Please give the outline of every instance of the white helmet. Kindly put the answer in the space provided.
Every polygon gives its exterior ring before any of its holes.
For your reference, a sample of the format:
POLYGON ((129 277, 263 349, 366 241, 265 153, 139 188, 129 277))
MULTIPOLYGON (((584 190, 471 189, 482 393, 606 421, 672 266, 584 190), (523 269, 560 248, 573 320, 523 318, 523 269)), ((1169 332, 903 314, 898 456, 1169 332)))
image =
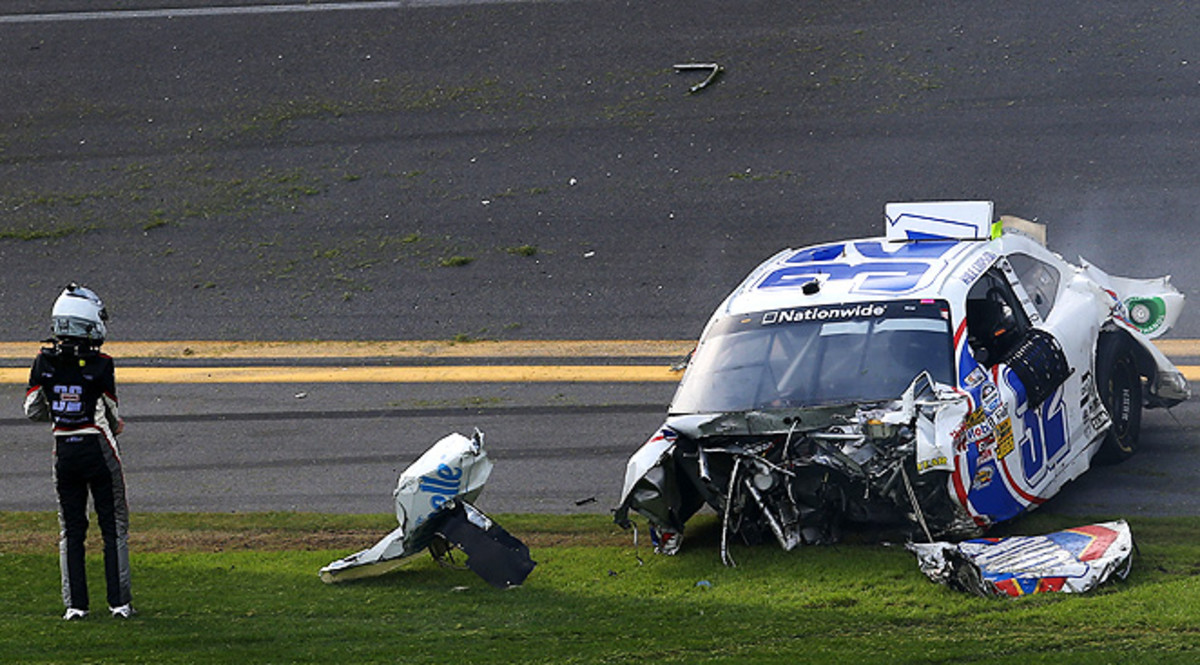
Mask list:
POLYGON ((52 327, 53 335, 58 338, 73 338, 84 339, 97 344, 103 343, 106 336, 107 311, 102 301, 92 290, 72 282, 62 292, 55 302, 52 312, 52 327))

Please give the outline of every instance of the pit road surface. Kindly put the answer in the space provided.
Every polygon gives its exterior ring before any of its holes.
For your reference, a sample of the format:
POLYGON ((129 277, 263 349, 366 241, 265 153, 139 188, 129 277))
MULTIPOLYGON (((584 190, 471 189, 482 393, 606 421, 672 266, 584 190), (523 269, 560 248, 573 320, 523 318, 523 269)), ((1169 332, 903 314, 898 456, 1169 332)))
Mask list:
MULTIPOLYGON (((1087 2, 947 8, 945 3, 695 2, 340 3, 320 9, 247 3, 129 2, 110 13, 104 2, 6 2, 0 22, 0 300, 0 341, 32 341, 44 336, 49 305, 64 282, 74 278, 98 289, 113 311, 113 340, 691 339, 714 306, 755 264, 782 247, 878 233, 886 200, 992 198, 1000 211, 1046 222, 1052 248, 1072 260, 1080 254, 1116 275, 1168 275, 1195 303, 1200 292, 1194 227, 1200 167, 1200 9, 1145 2, 1087 2), (719 62, 725 71, 708 89, 688 95, 698 77, 672 70, 685 62, 719 62)), ((669 383, 127 384, 121 390, 130 429, 123 440, 134 510, 335 510, 386 513, 396 473, 449 431, 485 430, 498 467, 480 505, 493 511, 603 511, 617 498, 625 459, 660 421, 673 388, 669 383)), ((1091 473, 1046 507, 1123 515, 1143 512, 1196 513, 1195 406, 1144 419, 1145 453, 1128 464, 1091 473)), ((1 509, 49 509, 48 434, 19 420, 20 385, 3 385, 1 509)), ((1200 318, 1187 311, 1173 336, 1200 337, 1200 318)), ((595 361, 552 357, 549 364, 595 361)))

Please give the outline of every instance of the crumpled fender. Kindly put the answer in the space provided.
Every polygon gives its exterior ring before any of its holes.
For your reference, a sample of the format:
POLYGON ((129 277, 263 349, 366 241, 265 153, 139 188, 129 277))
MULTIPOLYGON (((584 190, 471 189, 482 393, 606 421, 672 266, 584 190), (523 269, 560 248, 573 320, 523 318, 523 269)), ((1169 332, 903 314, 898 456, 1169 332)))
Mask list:
POLYGON ((620 504, 615 513, 615 521, 624 528, 629 527, 628 511, 633 508, 658 525, 668 526, 682 530, 682 524, 675 524, 677 518, 673 517, 671 507, 679 502, 679 490, 673 474, 668 472, 672 467, 671 460, 677 434, 664 424, 630 458, 627 464, 620 504))
POLYGON ((1155 339, 1167 333, 1178 319, 1184 306, 1185 296, 1170 284, 1170 275, 1149 279, 1137 279, 1112 276, 1080 256, 1082 273, 1094 281, 1116 298, 1122 305, 1118 317, 1148 339, 1155 339))
POLYGON ((1151 341, 1167 333, 1178 319, 1184 306, 1185 296, 1170 284, 1170 275, 1151 279, 1138 279, 1114 277, 1080 257, 1082 273, 1110 294, 1119 303, 1110 322, 1111 326, 1126 331, 1138 345, 1141 372, 1149 377, 1149 395, 1146 401, 1148 407, 1171 406, 1190 398, 1191 392, 1187 380, 1162 351, 1151 341))

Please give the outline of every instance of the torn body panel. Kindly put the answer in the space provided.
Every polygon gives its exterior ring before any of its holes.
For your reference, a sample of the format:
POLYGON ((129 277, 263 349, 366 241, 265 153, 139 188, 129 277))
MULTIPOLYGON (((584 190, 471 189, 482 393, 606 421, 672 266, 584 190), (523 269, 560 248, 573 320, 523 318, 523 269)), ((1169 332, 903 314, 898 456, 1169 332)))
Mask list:
POLYGON ((919 567, 930 579, 958 590, 981 596, 1017 597, 1030 594, 1055 592, 1083 593, 1103 584, 1114 576, 1124 579, 1130 570, 1134 550, 1131 532, 1124 519, 1069 529, 1040 536, 1018 536, 974 539, 957 544, 943 542, 908 545, 908 549, 917 555, 919 567))
POLYGON ((1170 283, 1170 276, 1148 279, 1134 279, 1113 276, 1081 258, 1080 275, 1090 284, 1108 296, 1111 308, 1105 326, 1107 330, 1124 330, 1135 343, 1140 373, 1147 379, 1146 390, 1143 396, 1145 405, 1150 408, 1173 406, 1190 398, 1190 389, 1183 375, 1152 341, 1163 336, 1172 328, 1182 311, 1185 301, 1184 295, 1170 283))
POLYGON ((411 556, 429 548, 436 556, 444 555, 454 548, 462 549, 469 557, 467 565, 494 586, 504 587, 521 584, 534 565, 525 546, 471 504, 483 489, 493 467, 483 447, 483 434, 477 429, 471 439, 456 433, 442 438, 401 474, 393 493, 398 527, 371 547, 331 563, 321 569, 319 575, 326 584, 380 575, 398 567, 411 556))
POLYGON ((1081 270, 1084 275, 1115 297, 1121 308, 1119 316, 1133 326, 1148 339, 1158 338, 1170 330, 1182 312, 1185 298, 1170 282, 1170 275, 1148 279, 1136 279, 1112 276, 1080 257, 1081 270))
POLYGON ((466 566, 494 587, 502 589, 521 585, 536 565, 532 560, 525 544, 510 534, 486 515, 469 503, 462 501, 448 506, 431 520, 437 523, 434 527, 437 538, 431 546, 438 555, 441 547, 462 550, 467 556, 466 566))

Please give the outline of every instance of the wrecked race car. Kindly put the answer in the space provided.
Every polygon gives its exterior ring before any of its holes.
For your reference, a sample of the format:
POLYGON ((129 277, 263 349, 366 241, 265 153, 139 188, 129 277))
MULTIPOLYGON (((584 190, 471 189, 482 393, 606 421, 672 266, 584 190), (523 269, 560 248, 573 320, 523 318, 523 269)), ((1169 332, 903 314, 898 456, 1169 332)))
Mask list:
POLYGON ((1045 226, 1010 217, 995 220, 991 201, 887 204, 885 236, 782 251, 758 267, 726 299, 708 321, 660 429, 629 460, 616 522, 628 526, 631 510, 649 519, 656 550, 672 554, 680 545, 685 522, 706 503, 721 517, 721 557, 728 564, 730 537, 750 543, 774 539, 784 548, 834 542, 847 523, 891 523, 925 539, 971 537, 1042 504, 1096 461, 1119 462, 1137 451, 1142 408, 1168 407, 1190 398, 1188 382, 1150 340, 1167 332, 1182 309, 1183 297, 1165 278, 1144 280, 1113 277, 1090 264, 1072 265, 1045 247, 1045 226))

